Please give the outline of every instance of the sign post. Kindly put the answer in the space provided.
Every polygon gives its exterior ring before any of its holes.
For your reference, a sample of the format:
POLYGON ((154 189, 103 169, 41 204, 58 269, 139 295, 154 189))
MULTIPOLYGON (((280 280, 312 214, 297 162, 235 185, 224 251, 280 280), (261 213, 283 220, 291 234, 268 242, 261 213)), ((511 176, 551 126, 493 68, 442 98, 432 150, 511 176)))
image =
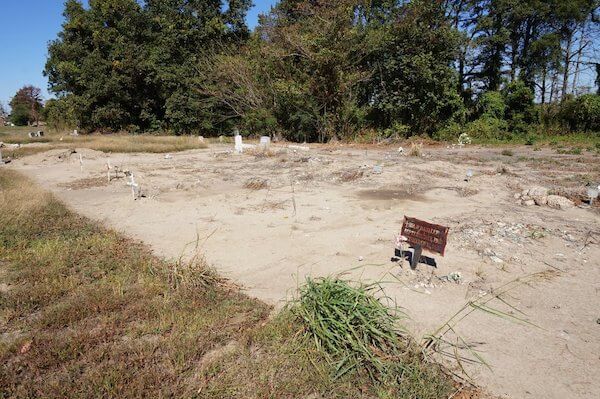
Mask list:
POLYGON ((415 269, 420 261, 424 249, 430 252, 444 256, 449 227, 429 223, 418 219, 405 216, 402 228, 401 234, 414 249, 411 261, 411 268, 415 269))

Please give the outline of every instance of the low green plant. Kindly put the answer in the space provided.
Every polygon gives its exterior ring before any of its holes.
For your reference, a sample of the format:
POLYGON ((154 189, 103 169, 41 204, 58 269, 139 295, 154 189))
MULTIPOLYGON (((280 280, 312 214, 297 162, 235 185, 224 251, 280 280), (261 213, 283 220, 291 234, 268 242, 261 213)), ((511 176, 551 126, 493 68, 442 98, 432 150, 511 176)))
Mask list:
POLYGON ((354 287, 344 281, 332 278, 309 279, 301 289, 299 300, 292 310, 306 326, 306 332, 323 351, 329 355, 335 364, 335 376, 340 377, 349 372, 364 369, 373 377, 385 374, 392 364, 389 360, 398 360, 407 348, 402 336, 404 332, 398 325, 403 315, 382 304, 373 294, 379 287, 375 285, 369 286, 359 285, 354 287))
POLYGON ((530 146, 535 144, 538 140, 538 138, 536 135, 532 134, 528 134, 525 139, 525 144, 530 146))
POLYGON ((333 378, 338 379, 348 375, 368 375, 369 379, 379 386, 379 391, 387 391, 387 397, 439 398, 447 396, 451 389, 449 382, 438 367, 423 361, 422 353, 401 325, 402 321, 406 316, 395 304, 384 304, 377 296, 387 298, 379 284, 366 285, 359 283, 352 283, 333 277, 316 279, 308 279, 300 291, 299 299, 289 308, 304 327, 304 335, 307 340, 314 343, 333 365, 333 378))

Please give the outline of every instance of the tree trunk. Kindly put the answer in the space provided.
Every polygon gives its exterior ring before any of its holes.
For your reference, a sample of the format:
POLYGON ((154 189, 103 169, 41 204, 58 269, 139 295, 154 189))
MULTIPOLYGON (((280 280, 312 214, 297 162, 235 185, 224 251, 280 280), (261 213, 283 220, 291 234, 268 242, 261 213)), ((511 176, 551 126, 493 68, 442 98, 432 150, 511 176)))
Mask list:
POLYGON ((584 23, 582 27, 581 33, 579 41, 577 56, 577 60, 575 64, 575 70, 572 85, 572 93, 576 94, 576 91, 580 69, 581 59, 583 51, 584 46, 585 36, 586 24, 584 23))
POLYGON ((571 49, 573 33, 572 31, 569 31, 567 38, 565 51, 564 64, 563 78, 562 85, 562 96, 561 98, 563 102, 566 99, 568 87, 571 55, 571 49))
POLYGON ((547 69, 546 65, 544 65, 542 73, 541 91, 540 96, 541 94, 541 104, 543 105, 545 104, 546 90, 547 69))
POLYGON ((554 102, 555 100, 557 90, 556 85, 557 87, 558 77, 558 70, 556 70, 553 75, 551 80, 550 99, 549 98, 550 103, 554 102))

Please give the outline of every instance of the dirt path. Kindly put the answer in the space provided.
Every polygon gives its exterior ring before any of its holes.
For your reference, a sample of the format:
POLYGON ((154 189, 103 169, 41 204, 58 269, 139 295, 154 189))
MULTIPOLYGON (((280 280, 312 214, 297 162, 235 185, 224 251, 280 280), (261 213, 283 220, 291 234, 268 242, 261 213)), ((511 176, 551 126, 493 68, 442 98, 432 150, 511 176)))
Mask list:
MULTIPOLYGON (((597 156, 559 156, 548 151, 534 152, 525 148, 516 150, 513 157, 502 156, 497 149, 427 149, 423 158, 402 157, 395 149, 361 149, 345 147, 325 147, 297 152, 278 148, 272 156, 233 155, 228 147, 213 146, 209 149, 176 154, 169 158, 151 154, 110 155, 111 163, 134 172, 146 197, 134 202, 123 178, 106 183, 105 154, 82 149, 83 172, 75 155, 62 161, 58 156, 61 151, 52 151, 15 161, 11 166, 29 174, 76 210, 150 244, 160 254, 171 258, 190 254, 198 244, 212 266, 245 287, 250 294, 273 304, 281 304, 308 275, 319 276, 349 271, 348 277, 384 281, 387 292, 409 315, 408 326, 418 337, 433 331, 471 299, 487 293, 507 282, 541 271, 544 277, 510 292, 510 304, 521 311, 534 326, 476 312, 459 324, 456 331, 488 361, 492 371, 480 364, 465 364, 475 382, 497 395, 513 398, 600 398, 600 322, 600 215, 597 210, 575 208, 564 210, 519 205, 513 196, 524 188, 539 184, 570 191, 581 186, 586 179, 600 181, 600 162, 597 156), (399 231, 404 214, 451 226, 446 258, 438 258, 438 270, 422 265, 414 272, 391 262, 394 235, 399 231), (439 278, 458 271, 463 279, 457 284, 439 278), (249 179, 269 187, 261 190, 247 189, 249 179), (475 172, 469 183, 463 180, 468 168, 475 172), (382 165, 383 174, 374 173, 373 165, 382 165)), ((521 316, 517 310, 498 304, 505 311, 521 316)))

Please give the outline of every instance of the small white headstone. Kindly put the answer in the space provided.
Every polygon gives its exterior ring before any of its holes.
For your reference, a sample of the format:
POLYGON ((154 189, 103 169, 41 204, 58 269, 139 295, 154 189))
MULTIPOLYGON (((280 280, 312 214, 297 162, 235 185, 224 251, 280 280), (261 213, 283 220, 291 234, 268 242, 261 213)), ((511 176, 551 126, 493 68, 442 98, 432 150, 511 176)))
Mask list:
POLYGON ((260 139, 260 148, 264 150, 268 150, 270 146, 271 140, 269 136, 261 136, 260 139))
POLYGON ((235 152, 239 154, 241 154, 243 151, 243 140, 241 135, 236 135, 235 138, 235 152))

